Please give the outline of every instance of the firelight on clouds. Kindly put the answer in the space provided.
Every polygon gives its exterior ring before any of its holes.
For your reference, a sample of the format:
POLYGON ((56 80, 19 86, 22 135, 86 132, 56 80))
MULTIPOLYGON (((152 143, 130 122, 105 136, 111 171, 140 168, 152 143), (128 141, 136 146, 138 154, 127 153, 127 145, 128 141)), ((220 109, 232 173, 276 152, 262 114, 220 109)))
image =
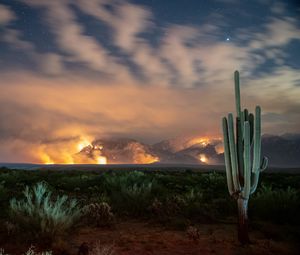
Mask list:
MULTIPOLYGON (((128 157, 134 162, 154 163, 161 161, 161 156, 150 146, 166 139, 189 136, 194 138, 177 147, 195 144, 200 145, 199 150, 209 145, 212 137, 220 137, 219 119, 232 109, 232 72, 240 69, 243 85, 243 101, 252 110, 258 103, 262 108, 263 133, 276 134, 299 132, 300 122, 300 58, 298 49, 300 45, 300 31, 299 6, 291 1, 225 1, 221 0, 207 1, 159 1, 137 0, 79 0, 75 1, 31 0, 10 1, 0 0, 0 120, 0 162, 29 162, 50 164, 55 163, 101 163, 122 162, 128 157), (122 142, 113 149, 102 144, 93 144, 97 139, 130 138, 138 141, 122 142)), ((219 143, 214 143, 215 150, 222 153, 224 147, 219 143)), ((199 161, 198 154, 194 158, 199 161)))

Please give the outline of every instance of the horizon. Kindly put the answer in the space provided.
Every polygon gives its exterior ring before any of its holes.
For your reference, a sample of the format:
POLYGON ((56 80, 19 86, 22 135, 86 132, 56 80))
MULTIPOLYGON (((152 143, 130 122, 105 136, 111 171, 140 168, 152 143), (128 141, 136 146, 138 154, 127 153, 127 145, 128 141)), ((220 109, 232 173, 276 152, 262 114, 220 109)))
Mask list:
MULTIPOLYGON (((256 105, 262 105, 262 133, 274 135, 300 134, 300 52, 300 5, 293 1, 279 1, 259 0, 242 3, 236 0, 192 1, 187 4, 182 1, 163 2, 156 0, 132 0, 50 1, 26 0, 16 1, 0 0, 0 90, 0 162, 69 163, 87 163, 104 164, 115 161, 106 157, 101 144, 94 148, 93 142, 99 139, 124 137, 133 139, 139 142, 152 145, 164 140, 197 139, 206 142, 222 137, 221 118, 229 112, 235 112, 233 71, 240 70, 242 105, 253 112, 256 105), (79 153, 89 146, 93 147, 83 155, 79 153)), ((155 162, 161 159, 150 150, 137 144, 130 144, 125 148, 133 154, 131 158, 137 162, 155 162)), ((199 163, 207 161, 205 153, 199 151, 199 163)), ((188 141, 180 141, 178 146, 183 146, 188 141)))

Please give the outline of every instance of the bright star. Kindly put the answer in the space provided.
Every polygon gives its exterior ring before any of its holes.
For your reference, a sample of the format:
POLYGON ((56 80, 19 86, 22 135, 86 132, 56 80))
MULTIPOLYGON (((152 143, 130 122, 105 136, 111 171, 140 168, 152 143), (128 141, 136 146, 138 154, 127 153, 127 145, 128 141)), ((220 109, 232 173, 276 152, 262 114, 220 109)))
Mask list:
POLYGON ((230 41, 230 38, 228 37, 227 36, 226 41, 230 41))

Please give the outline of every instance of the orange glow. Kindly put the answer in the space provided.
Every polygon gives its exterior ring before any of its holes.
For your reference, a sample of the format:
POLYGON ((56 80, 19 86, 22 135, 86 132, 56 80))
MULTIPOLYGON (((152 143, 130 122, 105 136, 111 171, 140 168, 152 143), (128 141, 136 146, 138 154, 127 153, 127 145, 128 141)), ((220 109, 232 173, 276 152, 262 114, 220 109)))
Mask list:
POLYGON ((207 163, 208 161, 208 159, 205 154, 200 154, 199 156, 199 160, 203 163, 207 163))
POLYGON ((143 155, 139 155, 139 160, 135 160, 135 163, 148 164, 155 163, 153 162, 158 162, 159 160, 159 158, 155 156, 153 156, 149 154, 145 154, 143 155))
POLYGON ((43 164, 54 164, 54 163, 51 159, 47 154, 42 154, 41 156, 41 160, 43 164))
POLYGON ((103 156, 98 156, 97 160, 97 164, 107 164, 107 158, 103 156))
POLYGON ((224 148, 223 143, 220 143, 216 145, 215 148, 216 152, 219 154, 223 153, 224 152, 224 148))
POLYGON ((84 148, 89 145, 91 145, 91 143, 86 139, 84 139, 80 141, 77 146, 78 151, 80 151, 84 148))
POLYGON ((209 144, 211 139, 207 137, 199 137, 195 138, 189 141, 188 145, 191 146, 195 144, 202 144, 200 145, 205 146, 209 144))

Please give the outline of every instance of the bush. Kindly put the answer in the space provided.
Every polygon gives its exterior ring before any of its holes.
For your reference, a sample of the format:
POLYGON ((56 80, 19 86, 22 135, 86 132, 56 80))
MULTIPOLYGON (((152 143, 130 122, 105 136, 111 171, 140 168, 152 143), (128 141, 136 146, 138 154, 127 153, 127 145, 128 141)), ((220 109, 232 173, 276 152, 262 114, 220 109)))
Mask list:
POLYGON ((274 189, 270 186, 262 186, 253 198, 250 203, 250 210, 254 217, 279 223, 295 222, 299 222, 299 217, 298 215, 300 202, 299 197, 297 190, 289 187, 285 189, 274 189))
MULTIPOLYGON (((25 255, 52 255, 52 252, 50 251, 48 251, 37 253, 34 251, 34 247, 30 247, 24 254, 25 255)), ((0 255, 10 255, 6 253, 5 253, 3 249, 0 249, 0 255)))
POLYGON ((109 204, 105 202, 100 202, 102 203, 93 203, 88 205, 83 208, 83 213, 88 223, 92 223, 96 225, 98 227, 107 227, 113 225, 114 221, 115 220, 114 215, 111 210, 111 208, 109 204))
POLYGON ((40 182, 31 189, 27 186, 23 192, 24 199, 20 200, 14 198, 10 200, 10 211, 13 221, 19 226, 20 230, 23 230, 26 234, 29 233, 33 235, 33 238, 41 238, 50 242, 51 242, 71 228, 80 215, 80 210, 75 199, 71 200, 65 195, 54 198, 51 197, 52 194, 45 183, 40 182))
POLYGON ((130 214, 135 216, 139 215, 143 215, 146 211, 151 202, 153 194, 153 188, 157 183, 153 179, 153 177, 149 178, 145 173, 141 172, 134 171, 134 172, 118 174, 106 175, 104 183, 106 192, 110 199, 111 204, 114 209, 122 214, 130 214))

